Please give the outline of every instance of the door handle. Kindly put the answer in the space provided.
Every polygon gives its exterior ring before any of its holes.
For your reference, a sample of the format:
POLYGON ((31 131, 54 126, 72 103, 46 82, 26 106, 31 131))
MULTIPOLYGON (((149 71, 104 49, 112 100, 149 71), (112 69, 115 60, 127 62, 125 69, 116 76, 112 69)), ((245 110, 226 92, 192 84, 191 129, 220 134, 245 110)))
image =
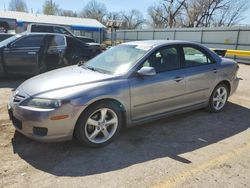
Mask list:
POLYGON ((37 53, 35 52, 27 52, 27 54, 31 55, 35 55, 37 53))
POLYGON ((183 80, 184 80, 184 78, 179 76, 176 76, 175 80, 174 78, 174 81, 179 82, 183 80))
POLYGON ((216 73, 218 72, 216 68, 214 68, 213 71, 213 73, 217 74, 216 73))

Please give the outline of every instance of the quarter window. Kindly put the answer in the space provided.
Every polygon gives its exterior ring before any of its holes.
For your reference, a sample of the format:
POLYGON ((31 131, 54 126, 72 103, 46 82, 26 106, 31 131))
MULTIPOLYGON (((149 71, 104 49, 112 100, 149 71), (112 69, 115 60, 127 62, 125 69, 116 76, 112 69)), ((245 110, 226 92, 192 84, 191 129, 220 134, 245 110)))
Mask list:
POLYGON ((180 63, 178 54, 178 50, 175 47, 171 48, 167 47, 169 48, 163 48, 155 52, 144 62, 143 66, 146 67, 154 67, 157 73, 165 72, 168 71, 178 69, 180 68, 180 63))
POLYGON ((185 67, 191 67, 203 65, 210 64, 212 63, 211 59, 205 54, 201 51, 195 48, 189 47, 183 47, 184 54, 185 60, 185 67))

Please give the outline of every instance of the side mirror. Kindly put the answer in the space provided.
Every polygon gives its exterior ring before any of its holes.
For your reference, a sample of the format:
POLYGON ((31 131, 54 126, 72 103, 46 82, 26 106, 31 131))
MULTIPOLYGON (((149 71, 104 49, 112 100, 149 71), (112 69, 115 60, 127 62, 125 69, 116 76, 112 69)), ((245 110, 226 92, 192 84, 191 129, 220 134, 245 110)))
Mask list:
POLYGON ((155 76, 156 74, 155 68, 153 67, 143 67, 138 71, 136 72, 141 76, 155 76))

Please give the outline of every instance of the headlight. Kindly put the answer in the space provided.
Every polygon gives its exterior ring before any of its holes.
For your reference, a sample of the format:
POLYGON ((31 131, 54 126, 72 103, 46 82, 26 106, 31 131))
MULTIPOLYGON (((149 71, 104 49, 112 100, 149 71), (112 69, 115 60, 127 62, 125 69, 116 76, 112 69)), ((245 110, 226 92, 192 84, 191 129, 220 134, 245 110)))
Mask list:
POLYGON ((60 107, 62 103, 61 104, 61 100, 51 99, 34 98, 26 100, 20 104, 23 106, 27 106, 31 107, 47 109, 56 108, 60 107))

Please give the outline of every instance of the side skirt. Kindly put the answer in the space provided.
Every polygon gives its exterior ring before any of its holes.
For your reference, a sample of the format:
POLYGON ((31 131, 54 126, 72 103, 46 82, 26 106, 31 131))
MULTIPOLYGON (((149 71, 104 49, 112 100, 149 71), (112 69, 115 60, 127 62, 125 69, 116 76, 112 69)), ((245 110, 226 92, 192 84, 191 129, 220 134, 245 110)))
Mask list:
POLYGON ((164 118, 178 114, 188 112, 199 109, 206 107, 208 104, 208 102, 205 102, 201 103, 190 106, 175 110, 166 112, 164 113, 159 114, 152 116, 151 116, 144 118, 139 119, 132 121, 128 121, 126 127, 136 126, 137 125, 150 122, 164 118))

